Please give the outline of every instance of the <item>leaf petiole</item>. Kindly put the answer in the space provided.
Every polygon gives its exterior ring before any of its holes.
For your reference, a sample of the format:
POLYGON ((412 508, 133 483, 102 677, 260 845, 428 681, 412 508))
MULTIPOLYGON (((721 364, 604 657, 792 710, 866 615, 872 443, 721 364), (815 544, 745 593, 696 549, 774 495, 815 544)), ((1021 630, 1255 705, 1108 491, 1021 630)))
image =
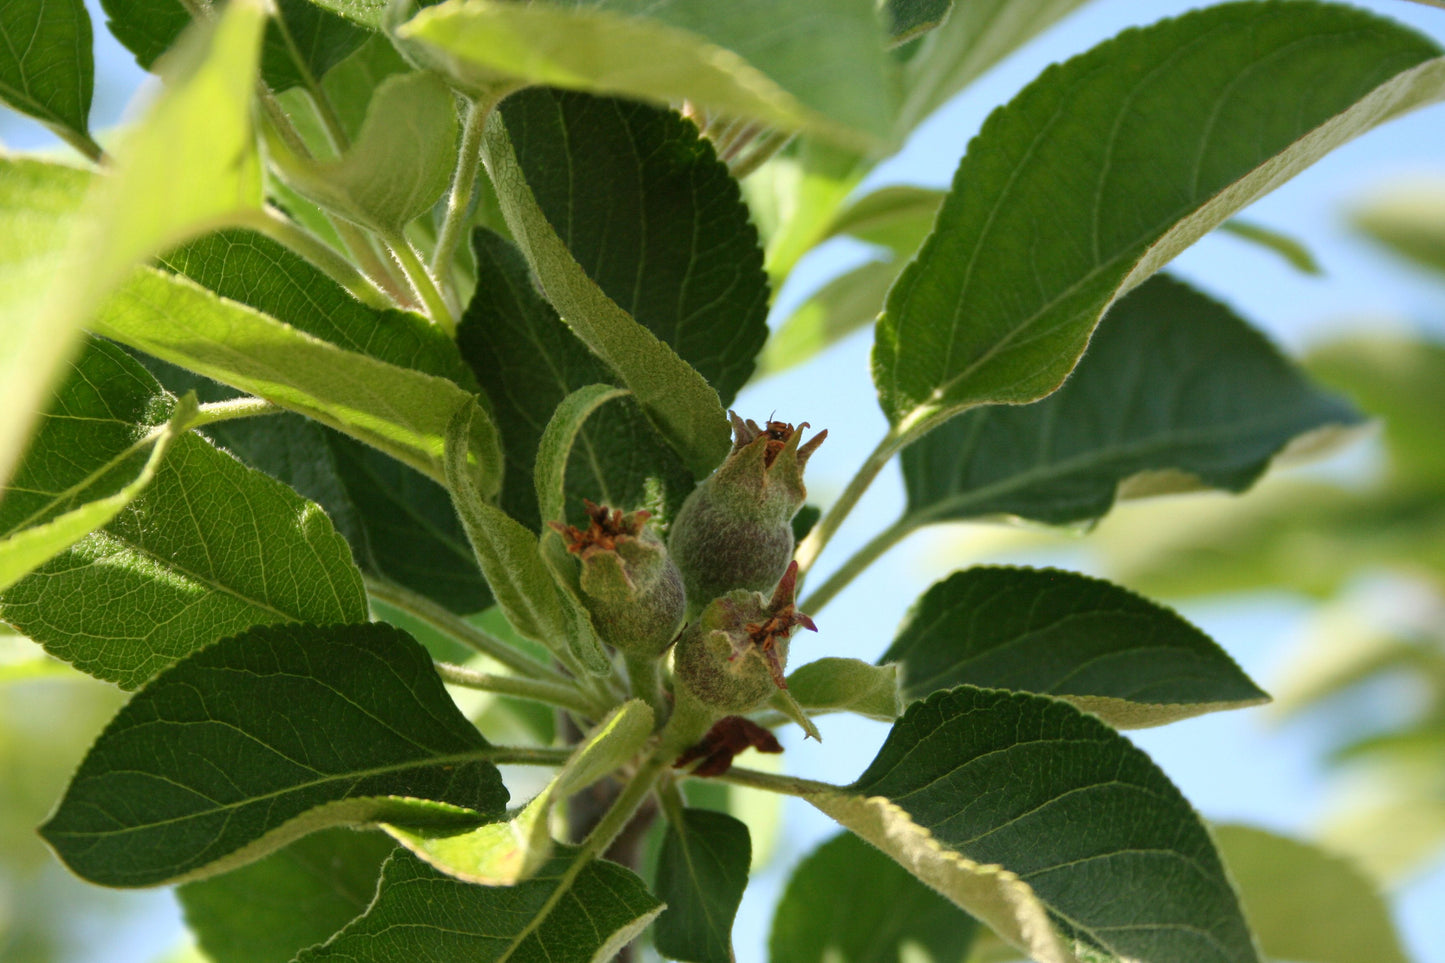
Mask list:
POLYGON ((435 667, 444 682, 464 687, 541 702, 573 711, 588 719, 597 719, 606 714, 606 707, 597 703, 572 684, 514 676, 490 674, 445 662, 436 662, 435 667))

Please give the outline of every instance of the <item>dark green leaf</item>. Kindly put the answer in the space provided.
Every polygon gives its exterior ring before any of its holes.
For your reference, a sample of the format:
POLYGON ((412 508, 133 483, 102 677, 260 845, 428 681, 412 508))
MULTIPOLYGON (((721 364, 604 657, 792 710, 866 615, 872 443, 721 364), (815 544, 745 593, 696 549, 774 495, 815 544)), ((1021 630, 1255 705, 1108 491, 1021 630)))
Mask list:
MULTIPOLYGON (((276 0, 281 23, 273 21, 267 24, 262 53, 262 74, 268 85, 277 92, 305 83, 303 70, 318 80, 365 41, 369 33, 307 0, 276 0)), ((111 33, 134 54, 141 68, 149 70, 158 57, 170 49, 191 19, 184 4, 178 0, 101 0, 111 33)))
POLYGON ((794 535, 795 543, 802 541, 821 517, 821 509, 814 505, 805 504, 799 510, 792 520, 791 524, 794 535))
POLYGON ((1311 845, 1251 827, 1228 824, 1213 826, 1213 836, 1237 886, 1248 917, 1264 954, 1270 959, 1315 963, 1404 963, 1408 960, 1391 921, 1389 907, 1374 882, 1347 860, 1311 845))
POLYGON ((894 287, 877 330, 873 371, 885 412, 905 439, 968 407, 988 403, 1022 403, 1047 395, 1065 379, 1106 308, 1216 224, 1332 148, 1408 108, 1437 99, 1445 92, 1445 63, 1429 40, 1359 10, 1327 5, 1281 6, 1239 3, 1209 8, 1129 32, 1043 74, 986 122, 961 164, 933 235, 894 287))
MULTIPOLYGON (((725 414, 715 388, 667 343, 633 317, 600 287, 572 252, 532 192, 527 173, 512 144, 500 112, 488 121, 482 152, 510 232, 516 238, 546 296, 576 335, 622 379, 644 410, 697 477, 705 476, 724 458, 729 445, 725 414)), ((525 124, 518 135, 548 147, 547 156, 539 158, 537 149, 532 151, 533 177, 549 164, 563 166, 561 183, 556 183, 556 170, 542 186, 566 188, 573 165, 565 144, 555 139, 567 129, 555 122, 561 105, 584 106, 577 97, 537 91, 554 102, 551 123, 525 124), (551 141, 537 140, 546 132, 551 141)), ((625 250, 622 262, 639 266, 642 250, 625 250)), ((579 197, 603 198, 604 192, 588 182, 579 197)), ((674 289, 664 294, 668 312, 675 312, 678 292, 674 289)), ((592 167, 597 159, 588 153, 576 162, 592 167)), ((616 106, 613 120, 623 119, 632 112, 616 106)), ((564 227, 581 238, 580 225, 574 230, 569 216, 564 227)), ((628 141, 622 149, 634 152, 638 145, 628 141)), ((605 223, 609 215, 605 207, 599 214, 605 223)), ((630 290, 617 293, 630 302, 630 290)), ((579 253, 585 258, 588 252, 579 246, 579 253)))
MULTIPOLYGON (((572 392, 590 384, 613 381, 613 374, 568 329, 534 287, 520 252, 490 231, 478 230, 473 240, 478 269, 477 292, 458 329, 458 344, 490 399, 507 461, 500 503, 510 515, 536 531, 541 525, 533 477, 538 444, 554 409, 572 392)), ((576 457, 568 460, 564 503, 571 521, 585 525, 582 498, 628 510, 645 505, 670 519, 692 488, 691 473, 654 429, 634 401, 626 398, 604 405, 580 430, 576 457)))
POLYGON ((495 767, 486 761, 490 747, 452 703, 423 648, 403 632, 382 622, 328 627, 296 625, 255 628, 211 646, 161 674, 118 714, 86 756, 57 810, 40 832, 74 872, 94 882, 116 886, 141 886, 199 878, 243 865, 309 832, 343 823, 462 824, 500 815, 508 797, 495 767))
POLYGON ((886 7, 890 33, 894 43, 901 43, 937 27, 948 16, 954 0, 887 0, 886 7))
POLYGON ((736 183, 692 124, 673 112, 624 101, 536 88, 508 98, 501 107, 517 160, 541 211, 590 279, 613 301, 672 348, 715 388, 726 407, 752 373, 755 357, 765 340, 769 289, 757 237, 736 183))
MULTIPOLYGON (((321 511, 284 485, 246 467, 193 434, 175 443, 150 487, 101 530, 92 533, 6 591, 0 613, 53 654, 94 675, 132 689, 172 662, 220 638, 257 624, 291 620, 327 622, 363 621, 367 616, 366 597, 347 546, 321 511)), ((131 442, 166 414, 171 400, 140 365, 115 346, 93 341, 58 394, 59 405, 46 417, 19 480, 28 491, 8 494, 2 503, 5 528, 45 517, 68 504, 70 486, 84 483, 83 493, 108 486, 140 456, 127 453, 131 442)))
POLYGON ((858 781, 842 791, 811 784, 798 793, 894 858, 1037 960, 1064 960, 1068 955, 1042 930, 1031 906, 1040 901, 1061 933, 1118 956, 1147 963, 1255 963, 1258 959, 1236 897, 1208 835, 1189 804, 1150 759, 1107 725, 1063 702, 1045 697, 962 686, 913 704, 894 727, 878 755, 858 781))
POLYGON ((795 869, 776 909, 769 938, 769 954, 774 963, 904 963, 920 950, 931 963, 964 963, 977 930, 977 922, 883 853, 847 831, 818 847, 795 869))
POLYGON ((14 0, 0 6, 0 101, 49 125, 69 131, 81 139, 88 139, 88 120, 91 103, 94 69, 91 22, 83 0, 14 0))
POLYGON ((1057 393, 1033 405, 984 407, 956 418, 904 451, 902 461, 909 503, 904 522, 909 528, 936 521, 1007 513, 1056 525, 1104 516, 1120 494, 1143 494, 1206 487, 1241 491, 1253 483, 1291 442, 1311 433, 1358 424, 1361 417, 1343 401, 1314 387, 1303 373, 1228 308, 1167 277, 1157 275, 1112 308, 1071 377, 1057 393))
POLYGON ((893 83, 873 0, 804 0, 783 4, 770 0, 739 0, 721 5, 689 0, 628 0, 519 4, 478 0, 423 11, 397 32, 414 56, 466 87, 479 88, 515 81, 609 94, 667 104, 689 101, 717 115, 748 119, 789 130, 802 129, 861 150, 877 148, 887 140, 893 111, 893 83))
POLYGON ((747 884, 751 855, 751 843, 747 825, 728 814, 704 809, 682 808, 680 825, 670 821, 662 845, 656 876, 657 895, 668 905, 654 926, 654 938, 658 951, 670 959, 695 963, 733 963, 731 934, 733 921, 747 884))
POLYGON ((1122 729, 1156 725, 1208 712, 1260 704, 1269 699, 1209 637, 1173 612, 1107 582, 1064 571, 1005 568, 972 568, 935 584, 920 598, 880 661, 901 663, 904 698, 917 699, 961 684, 1056 695, 1122 729))
POLYGON ((183 885, 175 891, 201 950, 215 963, 286 963, 304 948, 322 942, 365 911, 375 893, 382 865, 396 845, 382 833, 359 833, 338 827, 307 836, 248 866, 220 876, 183 885))
POLYGON ((346 963, 396 963, 398 957, 423 958, 434 963, 485 963, 504 960, 513 963, 592 963, 610 959, 649 923, 662 907, 633 873, 615 864, 598 860, 578 860, 573 847, 559 847, 559 853, 532 878, 509 887, 489 887, 466 883, 444 875, 405 851, 399 851, 385 864, 377 897, 367 912, 324 945, 301 953, 296 962, 339 961, 346 963))

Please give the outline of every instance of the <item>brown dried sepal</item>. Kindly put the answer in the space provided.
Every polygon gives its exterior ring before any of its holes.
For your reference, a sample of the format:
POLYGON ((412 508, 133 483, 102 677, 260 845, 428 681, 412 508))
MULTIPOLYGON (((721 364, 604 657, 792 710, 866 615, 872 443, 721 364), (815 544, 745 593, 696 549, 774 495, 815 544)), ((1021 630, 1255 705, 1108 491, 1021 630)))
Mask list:
MULTIPOLYGON (((767 665, 772 679, 779 689, 787 689, 782 662, 778 655, 777 644, 779 640, 788 638, 793 627, 800 625, 811 631, 817 631, 816 625, 809 616, 797 610, 795 596, 798 568, 797 561, 792 561, 774 591, 768 607, 769 617, 761 623, 748 623, 744 627, 748 640, 756 649, 767 665)), ((733 658, 737 658, 742 652, 735 652, 733 658)))
POLYGON ((702 763, 693 770, 692 775, 706 777, 722 775, 729 769, 735 757, 750 748, 766 753, 781 753, 783 748, 771 731, 744 717, 735 715, 725 717, 714 724, 701 741, 681 754, 673 764, 673 768, 682 768, 701 758, 702 763))
POLYGON ((626 538, 635 538, 641 533, 646 522, 652 514, 644 509, 625 514, 619 509, 612 510, 584 499, 584 509, 591 520, 586 530, 553 521, 547 525, 563 537, 569 551, 586 558, 592 550, 615 551, 619 540, 626 538))
MULTIPOLYGON (((733 453, 738 452, 761 437, 766 437, 764 456, 764 467, 771 467, 777 457, 784 449, 794 434, 811 426, 807 421, 795 426, 791 423, 770 419, 761 426, 751 419, 743 419, 730 410, 729 415, 734 432, 733 453)), ((797 460, 800 470, 827 437, 826 428, 797 448, 797 460)))

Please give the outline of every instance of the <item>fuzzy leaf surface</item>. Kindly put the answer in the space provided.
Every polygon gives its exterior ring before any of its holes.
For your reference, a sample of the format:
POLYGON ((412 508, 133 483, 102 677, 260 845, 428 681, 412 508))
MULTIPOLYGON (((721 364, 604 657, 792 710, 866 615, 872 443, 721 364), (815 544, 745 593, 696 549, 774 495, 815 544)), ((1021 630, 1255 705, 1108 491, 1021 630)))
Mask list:
POLYGON ((72 870, 90 881, 115 886, 142 886, 200 878, 243 865, 307 833, 334 825, 372 823, 463 824, 499 814, 508 798, 496 768, 487 759, 489 745, 451 702, 425 650, 405 633, 384 623, 326 626, 303 625, 258 627, 213 645, 161 674, 122 709, 91 749, 42 834, 72 870))
POLYGON ((226 874, 186 884, 176 890, 187 924, 201 948, 214 963, 283 963, 307 947, 321 943, 365 911, 375 892, 383 864, 396 845, 382 833, 360 833, 340 827, 306 836, 256 862, 226 874))
POLYGON ((902 715, 903 705, 900 695, 898 667, 891 665, 874 665, 852 658, 824 657, 798 667, 787 677, 788 691, 802 708, 815 711, 847 711, 890 722, 902 715))
MULTIPOLYGON (((282 621, 357 622, 367 618, 366 597, 348 548, 324 514, 285 485, 248 468, 193 434, 176 441, 149 487, 101 530, 93 532, 5 591, 0 613, 57 657, 103 679, 133 689, 170 664, 217 639, 254 625, 282 621)), ((7 494, 0 515, 6 530, 29 519, 47 518, 67 506, 76 491, 109 490, 144 454, 130 452, 133 442, 167 414, 172 401, 143 367, 116 346, 92 340, 73 370, 16 481, 25 488, 7 494)))
POLYGON ((1209 712, 1261 704, 1269 700, 1217 643, 1177 614, 1109 582, 1065 571, 980 566, 956 573, 930 587, 915 605, 880 662, 899 662, 904 697, 912 701, 962 684, 1053 695, 1099 716, 1118 729, 1158 725, 1209 712))
POLYGON ((87 136, 94 75, 91 22, 83 0, 18 0, 0 6, 0 101, 53 127, 62 127, 83 137, 87 136))
MULTIPOLYGON (((1257 957, 1239 904, 1206 830, 1183 796, 1142 752, 1102 722, 1062 702, 1039 696, 962 686, 911 705, 863 775, 834 798, 825 794, 809 800, 903 863, 950 875, 958 868, 993 874, 1000 887, 1023 885, 1063 933, 1078 936, 1115 955, 1148 963, 1207 961, 1256 962, 1257 957)), ((999 928, 991 899, 976 909, 944 888, 940 889, 1021 949, 1046 959, 1058 956, 1018 927, 999 928)))
MULTIPOLYGON (((299 66, 280 24, 273 21, 267 24, 261 54, 261 74, 273 91, 280 92, 304 83, 302 68, 318 80, 365 41, 368 35, 366 31, 327 11, 323 5, 306 0, 276 0, 276 9, 302 60, 299 66)), ((143 69, 150 70, 157 59, 173 46, 183 31, 191 22, 191 17, 181 0, 100 0, 110 31, 133 55, 143 69)))
POLYGON ((1158 274, 1113 306, 1067 383, 1049 398, 1028 405, 982 407, 953 419, 905 450, 901 457, 909 505, 902 524, 913 527, 933 522, 993 515, 1012 515, 1052 524, 1076 523, 1104 516, 1120 496, 1209 487, 1239 492, 1249 487, 1292 442, 1303 442, 1360 424, 1361 416, 1344 400, 1315 386, 1306 374, 1227 307, 1166 276, 1158 274))
POLYGON ((816 847, 794 870, 776 908, 769 937, 769 958, 777 963, 907 963, 911 948, 921 948, 934 963, 962 963, 967 957, 979 923, 883 853, 848 831, 816 847))
POLYGON ((895 285, 877 331, 872 368, 883 408, 892 423, 919 431, 975 404, 1028 402, 1050 393, 1065 379, 1107 307, 1228 216, 1332 149, 1384 120, 1445 95, 1445 60, 1431 41, 1374 16, 1344 7, 1317 5, 1282 7, 1238 2, 1201 10, 1121 35, 1043 74, 988 119, 960 165, 933 235, 895 285))
POLYGON ((377 895, 367 912, 323 945, 304 951, 295 963, 391 963, 399 958, 422 958, 439 963, 593 963, 611 959, 652 920, 663 907, 634 873, 608 861, 577 859, 575 847, 558 847, 558 853, 532 878, 508 887, 489 887, 466 883, 442 874, 406 851, 399 851, 385 864, 377 895))
POLYGON ((732 924, 747 885, 751 854, 751 842, 747 825, 726 813, 694 808, 682 808, 680 825, 669 821, 661 848, 656 874, 657 896, 668 905, 654 926, 654 941, 659 952, 670 959, 700 963, 731 963, 735 959, 731 941, 732 924))
POLYGON ((429 63, 465 86, 478 87, 513 80, 668 104, 688 100, 718 114, 751 119, 788 130, 803 129, 857 149, 872 149, 887 140, 893 107, 889 65, 871 0, 747 0, 721 5, 672 0, 609 0, 518 5, 482 0, 454 1, 425 9, 398 31, 404 41, 422 47, 429 63))
MULTIPOLYGON (((566 189, 572 163, 596 164, 591 154, 573 161, 565 141, 557 139, 569 129, 554 123, 546 128, 516 120, 505 107, 487 122, 483 154, 509 227, 547 297, 574 333, 623 380, 651 419, 698 478, 706 474, 724 457, 729 445, 725 415, 716 389, 672 347, 636 319, 589 272, 588 251, 569 249, 568 236, 574 233, 566 223, 556 224, 544 201, 553 185, 566 189), (515 149, 508 128, 517 127, 520 148, 515 149), (533 179, 544 192, 540 198, 532 192, 533 179), (541 140, 544 129, 551 137, 541 140)), ((551 110, 554 120, 563 106, 580 109, 599 102, 581 95, 526 92, 511 99, 551 110)), ((634 283, 639 281, 635 246, 621 257, 634 283)), ((652 108, 615 106, 619 119, 643 111, 658 117, 652 108)), ((589 186, 578 197, 605 199, 605 194, 589 186)), ((665 302, 677 307, 675 288, 665 302)), ((631 291, 615 292, 626 301, 631 291)))
POLYGON ((1375 883, 1350 861, 1312 845, 1249 826, 1226 824, 1212 826, 1214 838, 1238 887, 1248 917, 1265 955, 1270 959, 1318 963, 1408 963, 1387 904, 1375 883))

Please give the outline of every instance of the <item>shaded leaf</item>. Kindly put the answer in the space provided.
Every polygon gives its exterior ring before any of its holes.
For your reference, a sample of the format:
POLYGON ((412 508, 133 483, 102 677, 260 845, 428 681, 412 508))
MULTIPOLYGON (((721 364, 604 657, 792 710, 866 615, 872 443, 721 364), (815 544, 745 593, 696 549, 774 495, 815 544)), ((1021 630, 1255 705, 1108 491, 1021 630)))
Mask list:
POLYGON ((203 229, 256 214, 261 205, 261 167, 250 120, 258 38, 265 18, 260 0, 233 0, 217 20, 193 30, 161 69, 169 84, 143 117, 114 148, 112 172, 82 203, 76 172, 45 165, 28 166, 20 183, 7 186, 7 219, 18 216, 20 235, 0 285, 5 294, 4 337, 0 339, 0 410, 17 413, 0 421, 0 480, 7 479, 31 426, 64 361, 73 354, 81 327, 105 296, 139 261, 203 229))
MULTIPOLYGON (((193 434, 177 439, 150 486, 104 528, 90 534, 5 592, 0 614, 58 657, 93 675, 133 689, 171 663, 224 636, 258 624, 281 621, 356 622, 367 618, 366 597, 348 548, 319 510, 286 486, 246 467, 193 434)), ((29 518, 43 518, 66 506, 72 487, 111 485, 145 455, 131 452, 132 442, 167 414, 170 400, 141 366, 115 346, 96 341, 78 361, 17 480, 28 490, 6 494, 2 514, 7 529, 29 518)))
POLYGON ((558 846, 558 853, 532 878, 509 887, 489 887, 466 883, 439 873, 409 853, 400 850, 385 864, 378 894, 367 912, 323 945, 299 954, 297 963, 333 960, 360 963, 394 963, 398 953, 441 963, 481 963, 506 960, 516 963, 590 963, 610 959, 636 936, 663 907, 633 873, 611 862, 578 858, 576 848, 558 846))
POLYGON ((40 832, 73 871, 94 882, 117 886, 141 886, 199 878, 243 865, 306 833, 334 825, 372 823, 463 824, 500 813, 507 797, 484 740, 450 701, 424 649, 402 631, 383 623, 323 627, 300 625, 255 628, 211 646, 161 674, 123 708, 90 750, 56 811, 40 832))
MULTIPOLYGON (((222 298, 188 280, 145 267, 103 305, 93 324, 96 331, 137 349, 305 415, 363 441, 439 481, 444 477, 443 458, 446 426, 457 407, 474 397, 450 380, 393 365, 334 346, 244 305, 222 298)), ((482 413, 472 421, 472 450, 483 471, 481 483, 490 495, 499 486, 502 466, 498 439, 490 420, 482 413)))
POLYGON ((88 140, 88 120, 93 90, 94 67, 91 22, 83 0, 20 0, 0 5, 0 101, 78 139, 88 140))
POLYGON ((322 942, 366 910, 375 892, 382 865, 396 845, 381 833, 360 833, 338 828, 306 836, 258 861, 223 875, 185 884, 175 891, 199 946, 214 963, 285 963, 306 947, 322 942))
POLYGON ((913 700, 963 684, 1057 696, 1119 728, 1148 727, 1209 712, 1261 704, 1269 700, 1218 644, 1174 612, 1105 581, 1065 571, 982 567, 959 572, 932 586, 915 605, 880 662, 900 663, 903 697, 913 700))
POLYGON ((609 775, 637 754, 653 731, 653 710, 640 700, 628 700, 612 712, 585 737, 553 779, 530 802, 501 821, 466 830, 429 829, 385 825, 386 832, 422 859, 452 877, 473 883, 510 886, 535 875, 550 858, 554 849, 550 828, 555 805, 609 775))
MULTIPOLYGON (((367 32, 307 0, 275 0, 280 22, 273 20, 267 24, 261 55, 262 76, 273 91, 279 92, 305 83, 302 69, 318 80, 367 40, 367 32)), ((100 0, 110 31, 134 56, 143 69, 150 70, 157 59, 173 46, 182 32, 191 22, 190 14, 181 0, 100 0)))
POLYGON ((1208 486, 1240 492, 1254 482, 1289 444, 1315 442, 1362 420, 1350 406, 1313 386, 1304 374, 1228 308, 1166 276, 1155 276, 1118 303, 1100 326, 1069 382, 1051 397, 1027 406, 987 407, 960 416, 905 450, 902 460, 909 507, 901 524, 909 528, 938 521, 1005 513, 1057 525, 1105 515, 1118 496, 1150 494, 1208 486))
POLYGON ((1230 824, 1213 826, 1213 835, 1239 891, 1253 931, 1266 958, 1304 963, 1406 963, 1407 958, 1392 923, 1389 907, 1374 883, 1348 861, 1316 847, 1252 827, 1230 824))
POLYGON ((978 927, 977 922, 876 848, 847 831, 820 845, 795 868, 776 908, 769 938, 769 957, 777 963, 903 963, 920 949, 932 963, 964 963, 978 927))
POLYGON ((975 404, 1029 402, 1054 390, 1065 379, 1105 309, 1206 231, 1325 152, 1403 110, 1437 99, 1445 92, 1445 62, 1427 39, 1354 9, 1320 5, 1287 8, 1238 3, 1210 8, 1125 33, 1042 75, 986 122, 957 171, 954 190, 940 212, 937 230, 894 286, 877 331, 873 369, 884 411, 905 438, 975 404))
POLYGON ((848 658, 825 657, 798 667, 787 677, 788 691, 802 708, 813 711, 847 711, 890 722, 902 714, 903 706, 900 692, 898 667, 891 665, 871 665, 860 660, 848 658))
POLYGON ((399 28, 398 36, 420 50, 428 65, 473 88, 514 81, 624 96, 664 104, 690 101, 717 114, 751 119, 788 130, 804 129, 858 149, 875 148, 887 139, 892 108, 888 60, 871 0, 810 0, 782 5, 764 0, 741 0, 723 6, 666 0, 604 0, 594 3, 537 3, 525 5, 473 0, 430 7, 399 28))
POLYGON ((331 211, 391 238, 400 238, 405 225, 431 208, 447 189, 455 163, 458 122, 454 94, 438 77, 421 71, 387 76, 376 89, 367 108, 366 118, 354 142, 335 161, 313 161, 291 155, 280 141, 270 142, 271 152, 281 174, 295 190, 331 211))
MULTIPOLYGON (((528 527, 540 531, 541 521, 533 478, 538 446, 552 413, 568 395, 589 385, 612 381, 615 375, 572 334, 533 286, 522 254, 498 235, 479 229, 472 239, 478 267, 477 291, 458 328, 458 344, 490 399, 507 462, 500 502, 508 513, 528 527)), ((581 428, 576 445, 586 456, 568 460, 563 505, 571 522, 585 524, 581 499, 632 509, 644 504, 670 518, 693 487, 691 474, 632 399, 621 399, 596 411, 581 428)))
MULTIPOLYGON (((697 477, 709 473, 725 454, 729 444, 725 417, 715 389, 670 347, 632 317, 596 284, 573 256, 533 194, 498 112, 488 121, 482 154, 496 186, 507 222, 548 299, 568 323, 569 328, 621 378, 662 433, 697 477)), ((602 197, 589 188, 583 196, 602 197)))
POLYGON ((751 857, 751 843, 747 825, 725 813, 685 807, 679 811, 680 823, 669 822, 662 844, 656 874, 657 896, 668 905, 656 922, 653 932, 656 949, 670 959, 700 963, 731 963, 734 959, 731 936, 734 918, 746 887, 751 857))

